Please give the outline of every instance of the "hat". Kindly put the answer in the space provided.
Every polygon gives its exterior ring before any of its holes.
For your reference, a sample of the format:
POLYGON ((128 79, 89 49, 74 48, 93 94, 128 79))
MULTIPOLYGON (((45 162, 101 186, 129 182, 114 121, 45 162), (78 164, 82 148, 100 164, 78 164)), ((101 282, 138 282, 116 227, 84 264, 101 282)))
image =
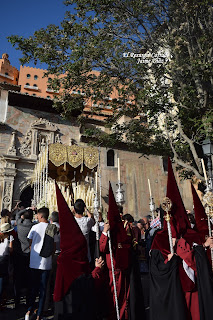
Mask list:
POLYGON ((8 223, 5 223, 1 225, 0 228, 0 232, 2 233, 6 233, 11 231, 15 228, 11 227, 12 226, 8 223))

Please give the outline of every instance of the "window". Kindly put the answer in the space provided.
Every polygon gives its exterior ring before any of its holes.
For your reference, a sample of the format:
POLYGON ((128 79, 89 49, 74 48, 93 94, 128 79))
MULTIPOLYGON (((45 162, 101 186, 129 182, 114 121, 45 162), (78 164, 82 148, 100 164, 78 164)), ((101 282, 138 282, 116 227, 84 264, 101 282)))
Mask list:
POLYGON ((36 94, 32 94, 32 96, 36 96, 36 94))
POLYGON ((114 167, 114 150, 110 149, 112 150, 108 150, 107 153, 107 166, 111 166, 114 167))
POLYGON ((37 84, 33 84, 34 87, 37 87, 37 84))
POLYGON ((163 157, 162 160, 164 172, 168 172, 168 158, 167 157, 163 157))
POLYGON ((5 75, 8 76, 9 75, 8 72, 5 72, 5 75))
POLYGON ((47 96, 47 99, 51 99, 51 97, 49 96, 47 96))
POLYGON ((53 81, 52 80, 49 76, 48 81, 49 82, 53 81))
POLYGON ((79 95, 81 93, 79 89, 77 92, 79 95))
POLYGON ((38 76, 36 75, 34 75, 34 80, 37 80, 38 78, 38 76))
POLYGON ((27 86, 30 86, 30 84, 28 83, 24 84, 27 86))
POLYGON ((27 78, 30 78, 32 76, 29 74, 27 74, 27 78))

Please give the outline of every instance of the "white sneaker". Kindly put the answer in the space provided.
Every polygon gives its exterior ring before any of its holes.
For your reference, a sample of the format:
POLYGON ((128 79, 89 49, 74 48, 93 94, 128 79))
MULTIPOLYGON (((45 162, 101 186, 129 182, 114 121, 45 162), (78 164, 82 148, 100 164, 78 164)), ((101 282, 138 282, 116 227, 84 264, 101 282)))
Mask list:
POLYGON ((30 315, 29 314, 25 314, 25 320, 29 320, 30 319, 30 315))

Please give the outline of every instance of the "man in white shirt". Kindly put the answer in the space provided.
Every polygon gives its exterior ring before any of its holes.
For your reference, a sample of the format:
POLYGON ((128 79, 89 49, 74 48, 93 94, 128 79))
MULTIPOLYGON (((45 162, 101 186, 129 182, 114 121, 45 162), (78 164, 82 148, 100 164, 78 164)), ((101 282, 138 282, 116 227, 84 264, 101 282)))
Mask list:
POLYGON ((89 246, 89 233, 92 227, 94 226, 95 222, 93 217, 91 213, 87 210, 87 213, 88 217, 83 216, 86 206, 83 200, 81 199, 77 199, 74 205, 74 212, 75 218, 81 230, 85 237, 87 242, 88 252, 88 258, 90 263, 91 259, 91 258, 89 246))
POLYGON ((30 258, 31 280, 32 280, 31 288, 31 292, 29 300, 29 305, 28 310, 25 316, 25 320, 29 320, 30 314, 33 310, 34 305, 36 297, 39 291, 39 304, 37 314, 37 320, 41 319, 41 315, 45 298, 46 289, 49 273, 52 267, 52 255, 43 258, 40 254, 44 242, 46 227, 47 229, 48 223, 49 209, 44 207, 39 209, 37 215, 39 223, 33 226, 28 234, 28 238, 30 242, 31 247, 30 258))

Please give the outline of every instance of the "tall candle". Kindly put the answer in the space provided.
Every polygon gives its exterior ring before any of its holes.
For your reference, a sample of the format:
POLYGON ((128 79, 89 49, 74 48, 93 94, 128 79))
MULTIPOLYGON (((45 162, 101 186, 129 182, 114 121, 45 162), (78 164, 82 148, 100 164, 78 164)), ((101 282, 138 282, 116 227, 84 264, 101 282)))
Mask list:
POLYGON ((151 188, 150 181, 148 178, 148 184, 150 196, 151 199, 152 197, 151 188))
POLYGON ((120 177, 121 179, 120 172, 120 160, 118 156, 117 160, 118 170, 118 179, 119 183, 121 181, 120 177))
POLYGON ((98 190, 98 174, 99 173, 95 172, 95 192, 99 191, 98 190))
POLYGON ((205 160, 201 159, 201 162, 203 170, 204 175, 206 182, 207 184, 208 182, 208 180, 205 167, 204 161, 205 160))

